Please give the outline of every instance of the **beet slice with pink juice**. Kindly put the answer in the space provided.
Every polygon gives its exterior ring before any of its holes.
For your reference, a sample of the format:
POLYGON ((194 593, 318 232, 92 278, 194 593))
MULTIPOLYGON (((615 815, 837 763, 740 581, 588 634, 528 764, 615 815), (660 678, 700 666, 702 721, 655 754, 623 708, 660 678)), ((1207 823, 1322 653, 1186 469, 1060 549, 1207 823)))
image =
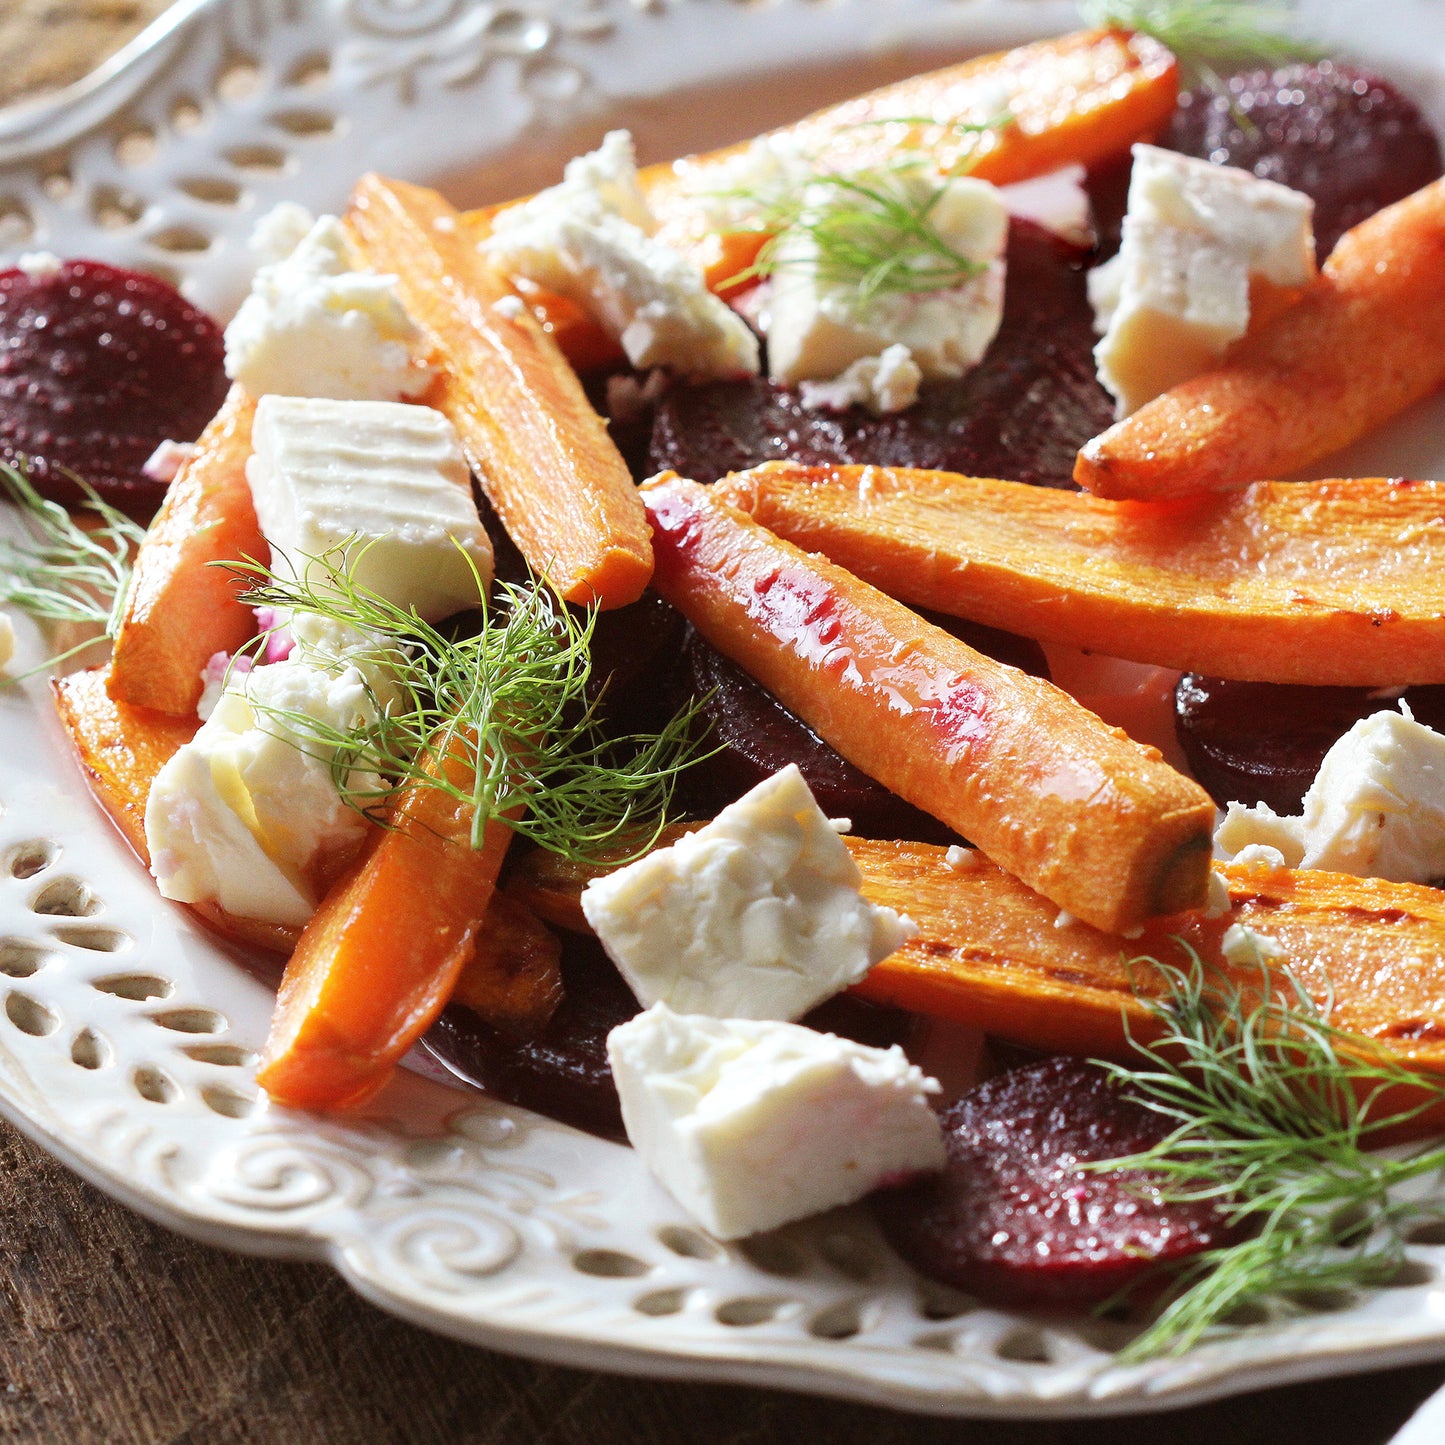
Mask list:
POLYGON ((1104 1301, 1167 1267, 1234 1238, 1221 1213, 1211 1202, 1164 1202, 1141 1172, 1090 1172, 1079 1166, 1141 1152, 1168 1135, 1169 1121, 1123 1093, 1106 1069, 1080 1059, 1061 1056, 992 1077, 959 1099, 942 1115, 949 1161, 941 1175, 873 1196, 874 1211, 893 1246, 921 1273, 999 1305, 1084 1307, 1104 1301))

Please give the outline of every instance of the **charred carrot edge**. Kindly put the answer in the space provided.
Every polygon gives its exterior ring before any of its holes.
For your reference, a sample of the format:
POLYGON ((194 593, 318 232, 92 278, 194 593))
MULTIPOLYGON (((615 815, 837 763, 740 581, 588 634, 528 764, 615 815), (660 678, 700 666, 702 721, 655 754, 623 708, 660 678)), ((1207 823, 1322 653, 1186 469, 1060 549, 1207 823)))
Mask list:
POLYGON ((256 402, 235 386, 202 435, 195 454, 182 466, 137 554, 125 612, 114 645, 108 685, 117 700, 179 716, 193 716, 202 691, 201 671, 215 652, 233 652, 255 633, 254 616, 238 596, 244 583, 214 563, 268 560, 269 548, 261 535, 245 474, 256 402))
MULTIPOLYGON (((198 725, 194 717, 185 719, 118 701, 112 695, 103 670, 91 670, 55 679, 52 684, 58 713, 94 797, 141 860, 150 863, 144 829, 145 806, 156 775, 182 745, 191 739, 198 725)), ((232 942, 289 955, 298 932, 285 926, 234 916, 212 903, 193 905, 191 910, 207 927, 232 942)))
POLYGON ((927 471, 870 467, 809 468, 783 461, 725 478, 719 493, 764 526, 807 550, 816 550, 900 600, 1059 643, 1179 669, 1260 681, 1322 685, 1375 686, 1445 681, 1445 483, 1377 479, 1257 484, 1241 493, 1214 495, 1165 507, 1123 503, 1012 482, 927 471))
MULTIPOLYGON (((497 874, 513 833, 503 817, 488 821, 480 849, 470 847, 471 806, 434 787, 414 783, 400 796, 386 828, 377 832, 358 864, 333 887, 301 934, 284 976, 257 1079, 275 1102, 300 1109, 331 1110, 362 1103, 385 1084, 397 1062, 435 1019, 474 952, 477 932, 493 895, 497 874)), ((431 762, 454 772, 466 766, 456 757, 431 762)))
POLYGON ((1366 220, 1344 235, 1300 300, 1236 343, 1220 367, 1175 386, 1085 445, 1077 460, 1074 479, 1097 496, 1162 500, 1296 473, 1377 427, 1445 382, 1445 185, 1442 179, 1366 220))
POLYGON ((487 495, 533 570, 544 574, 568 601, 614 608, 636 600, 648 583, 652 562, 646 525, 629 470, 585 396, 570 365, 527 308, 497 304, 516 293, 485 261, 458 228, 459 214, 434 191, 369 174, 358 183, 347 218, 354 239, 370 267, 398 275, 402 301, 430 341, 443 372, 434 402, 455 424, 487 495))
POLYGON ((1049 684, 985 657, 844 570, 779 539, 699 485, 666 473, 642 490, 654 526, 655 589, 683 613, 712 645, 747 669, 836 749, 900 796, 944 821, 1067 911, 1115 931, 1134 927, 1150 916, 1199 905, 1205 898, 1214 808, 1203 790, 1049 684))

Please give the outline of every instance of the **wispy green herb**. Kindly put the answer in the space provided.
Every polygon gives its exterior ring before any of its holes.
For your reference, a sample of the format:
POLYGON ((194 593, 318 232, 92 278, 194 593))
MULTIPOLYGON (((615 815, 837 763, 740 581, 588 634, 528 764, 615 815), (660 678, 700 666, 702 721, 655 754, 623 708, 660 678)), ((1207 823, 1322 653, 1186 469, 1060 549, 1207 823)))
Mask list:
POLYGON ((1203 82, 1213 89, 1223 89, 1221 76, 1248 66, 1280 66, 1294 61, 1318 59, 1320 48, 1300 38, 1294 29, 1294 6, 1289 3, 1252 3, 1248 0, 1079 0, 1078 10, 1087 23, 1094 26, 1115 26, 1148 34, 1168 47, 1180 60, 1191 83, 1203 82))
POLYGON ((480 626, 474 635, 453 638, 359 584, 340 551, 310 560, 301 581, 253 567, 248 599, 255 605, 312 614, 370 632, 397 683, 398 698, 376 696, 377 718, 348 731, 331 727, 301 712, 270 710, 277 727, 329 761, 342 795, 362 811, 375 812, 386 800, 376 786, 358 788, 356 779, 372 773, 391 786, 409 784, 438 789, 471 809, 471 846, 479 847, 488 821, 519 806, 525 811, 508 825, 537 844, 570 858, 589 858, 624 835, 645 853, 664 824, 676 775, 697 755, 691 736, 695 709, 683 710, 661 732, 614 739, 603 730, 588 688, 595 613, 579 615, 558 602, 543 582, 501 586, 489 603, 479 578, 480 626), (440 770, 427 767, 427 758, 447 758, 461 765, 440 770))
POLYGON ((1445 1145, 1376 1152, 1382 1137, 1445 1101, 1445 1084, 1336 1026, 1291 973, 1261 967, 1257 986, 1211 975, 1194 953, 1185 968, 1141 958, 1164 981, 1163 995, 1145 1000, 1164 1030, 1157 1043, 1135 1045, 1146 1059, 1142 1068, 1107 1065, 1130 1095, 1173 1122, 1170 1135, 1149 1151, 1090 1167, 1103 1170, 1146 1169, 1162 1182, 1166 1198, 1214 1201, 1241 1239, 1198 1255, 1175 1279, 1161 1312, 1124 1353, 1129 1360, 1183 1352, 1245 1307, 1267 1304, 1280 1311, 1306 1307, 1311 1298, 1387 1283, 1406 1263, 1405 1238, 1411 1226, 1445 1216, 1445 1198, 1403 1187, 1445 1170, 1445 1145), (1414 1103, 1400 1103, 1396 1089, 1408 1089, 1414 1103))
POLYGON ((0 464, 0 491, 16 508, 22 539, 0 538, 0 603, 14 606, 39 620, 99 627, 104 635, 78 643, 41 666, 54 666, 117 634, 131 577, 131 554, 145 533, 142 528, 104 501, 94 490, 81 483, 86 500, 79 510, 94 517, 94 524, 86 527, 61 504, 42 497, 23 470, 0 464))

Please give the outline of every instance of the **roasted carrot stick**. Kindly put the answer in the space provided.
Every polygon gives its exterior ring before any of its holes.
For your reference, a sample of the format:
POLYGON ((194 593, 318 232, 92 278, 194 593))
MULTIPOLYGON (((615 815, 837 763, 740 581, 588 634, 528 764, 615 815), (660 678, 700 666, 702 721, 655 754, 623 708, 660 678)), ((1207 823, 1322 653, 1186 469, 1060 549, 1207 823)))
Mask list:
POLYGON ((563 996, 560 941, 528 906, 508 893, 494 892, 476 937, 474 955, 462 969, 450 999, 469 1008, 489 1024, 524 1037, 534 1035, 547 1023, 563 996))
MULTIPOLYGON (((503 818, 489 820, 480 848, 471 848, 472 806, 433 786, 415 783, 404 789, 385 828, 377 832, 359 862, 333 887, 302 932, 283 979, 257 1079, 275 1102, 296 1108, 335 1109, 363 1102, 384 1085, 396 1063, 437 1016, 475 950, 476 935, 492 897, 497 874, 513 833, 503 818)), ((459 755, 431 761, 459 783, 468 764, 459 755)))
POLYGON ((351 233, 369 266, 398 276, 402 300, 431 343, 443 371, 434 401, 454 422, 483 487, 505 527, 536 572, 543 572, 568 601, 614 607, 637 600, 652 570, 647 528, 628 468, 586 398, 570 365, 506 282, 458 229, 459 214, 434 191, 371 175, 358 182, 348 216, 351 233))
POLYGON ((234 386, 216 417, 203 432, 194 455, 182 466, 137 554, 130 593, 114 647, 108 681, 113 696, 123 702, 193 719, 202 690, 201 670, 215 652, 233 652, 255 633, 254 616, 238 596, 245 583, 215 563, 268 560, 269 548, 261 535, 245 474, 256 402, 234 386))
POLYGON ((1445 483, 1372 480, 1256 484, 1242 493, 1215 494, 1166 506, 1118 502, 1011 482, 926 471, 856 467, 816 468, 774 462, 724 480, 721 495, 777 534, 828 557, 900 600, 1059 643, 1158 665, 1250 680, 1327 685, 1376 686, 1445 682, 1445 483))
MULTIPOLYGON (((143 862, 150 863, 144 827, 146 802, 156 775, 182 745, 190 740, 198 726, 194 716, 188 719, 116 701, 108 688, 104 669, 70 674, 52 683, 59 715, 94 797, 143 862)), ((209 928, 233 942, 286 954, 295 946, 296 930, 281 925, 231 915, 214 903, 191 904, 192 910, 209 928)))
POLYGON ((1377 427, 1441 385, 1445 375, 1445 180, 1440 180, 1369 218, 1345 234, 1301 299, 1237 342, 1219 368, 1182 382, 1085 445, 1076 463, 1075 480, 1099 497, 1157 499, 1230 488, 1299 471, 1377 427))
POLYGON ((1164 763, 1158 752, 1103 724, 1056 687, 985 657, 847 572, 782 541, 696 484, 665 473, 642 491, 654 526, 655 586, 718 649, 742 665, 845 756, 897 793, 967 835, 1002 865, 1070 912, 1112 930, 1128 930, 1151 916, 1201 904, 1206 894, 1213 806, 1204 791, 1164 763))

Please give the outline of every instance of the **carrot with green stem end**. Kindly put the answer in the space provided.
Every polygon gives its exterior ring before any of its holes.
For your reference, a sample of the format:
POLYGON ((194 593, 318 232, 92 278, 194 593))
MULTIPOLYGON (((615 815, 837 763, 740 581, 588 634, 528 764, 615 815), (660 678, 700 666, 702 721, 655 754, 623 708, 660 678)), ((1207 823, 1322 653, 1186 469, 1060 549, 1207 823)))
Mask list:
POLYGON ((665 473, 642 490, 654 528, 655 586, 714 646, 746 668, 838 751, 897 793, 971 838, 998 862, 1064 909, 1111 931, 1128 930, 1154 916, 1200 905, 1205 899, 1214 808, 1204 791, 1164 763, 1161 756, 1101 722, 1057 688, 984 656, 837 566, 798 550, 696 484, 665 473))

